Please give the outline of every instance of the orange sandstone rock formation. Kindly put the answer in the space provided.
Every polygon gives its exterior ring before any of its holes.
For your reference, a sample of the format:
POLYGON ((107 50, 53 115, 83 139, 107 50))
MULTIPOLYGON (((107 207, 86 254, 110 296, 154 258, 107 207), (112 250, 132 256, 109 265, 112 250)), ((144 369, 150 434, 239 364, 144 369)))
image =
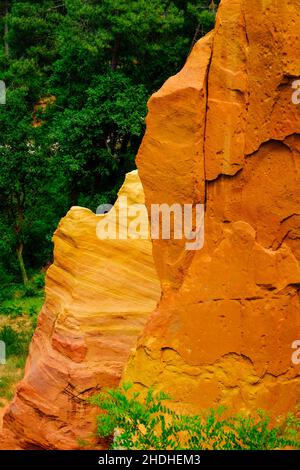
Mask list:
POLYGON ((127 365, 124 377, 136 383, 139 388, 152 385, 171 394, 177 407, 192 411, 222 403, 235 410, 265 408, 278 414, 291 410, 300 399, 300 366, 292 363, 292 343, 300 337, 300 107, 292 103, 293 83, 300 75, 300 62, 297 56, 300 46, 300 2, 277 2, 269 0, 223 0, 219 10, 215 31, 197 44, 182 71, 170 79, 150 100, 146 134, 137 158, 138 166, 148 208, 153 203, 188 203, 205 202, 205 243, 202 251, 186 252, 181 241, 154 240, 154 258, 163 286, 162 300, 148 322, 134 354, 127 365))
MULTIPOLYGON (((85 399, 98 391, 104 386, 113 387, 117 385, 131 348, 135 346, 137 337, 144 325, 147 316, 155 307, 160 295, 160 287, 154 267, 151 240, 99 240, 96 235, 98 219, 110 217, 110 213, 102 216, 80 207, 73 207, 61 222, 54 236, 54 262, 47 272, 46 287, 46 298, 31 345, 24 378, 19 385, 14 399, 5 413, 1 448, 44 449, 72 449, 80 447, 80 441, 91 442, 91 435, 95 434, 97 409, 86 403, 85 399)), ((129 207, 133 204, 144 202, 143 190, 136 171, 127 175, 124 185, 118 196, 126 196, 129 207)), ((118 216, 118 200, 115 206, 118 216)), ((99 441, 98 447, 105 445, 99 441)))

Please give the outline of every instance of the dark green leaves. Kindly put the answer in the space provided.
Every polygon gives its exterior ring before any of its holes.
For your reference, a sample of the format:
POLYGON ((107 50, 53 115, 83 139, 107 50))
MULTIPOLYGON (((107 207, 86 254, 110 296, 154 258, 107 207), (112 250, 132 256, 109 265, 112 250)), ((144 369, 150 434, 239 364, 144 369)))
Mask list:
POLYGON ((275 421, 262 411, 251 414, 229 415, 224 408, 220 407, 216 410, 211 410, 198 416, 175 413, 170 406, 164 404, 169 398, 166 394, 159 392, 155 393, 152 388, 142 394, 132 391, 131 384, 125 384, 118 389, 106 390, 89 400, 93 404, 99 406, 103 412, 98 417, 98 436, 103 437, 113 436, 112 449, 166 450, 268 450, 288 447, 300 448, 300 420, 290 413, 287 417, 280 417, 275 421))

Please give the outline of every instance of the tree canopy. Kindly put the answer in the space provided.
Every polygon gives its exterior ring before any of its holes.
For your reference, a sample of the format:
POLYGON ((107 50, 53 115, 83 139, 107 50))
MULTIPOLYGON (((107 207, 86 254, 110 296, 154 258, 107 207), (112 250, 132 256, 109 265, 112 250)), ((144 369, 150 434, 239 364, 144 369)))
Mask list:
POLYGON ((40 268, 51 260, 51 238, 58 221, 72 205, 84 205, 94 210, 101 203, 113 203, 125 173, 134 168, 134 159, 143 135, 147 101, 150 95, 161 86, 164 81, 182 67, 194 43, 213 27, 218 2, 203 0, 4 0, 0 7, 0 24, 3 39, 0 51, 0 80, 4 80, 7 88, 6 105, 0 105, 0 227, 2 232, 0 242, 0 279, 8 281, 22 275, 23 281, 27 281, 27 269, 40 268))

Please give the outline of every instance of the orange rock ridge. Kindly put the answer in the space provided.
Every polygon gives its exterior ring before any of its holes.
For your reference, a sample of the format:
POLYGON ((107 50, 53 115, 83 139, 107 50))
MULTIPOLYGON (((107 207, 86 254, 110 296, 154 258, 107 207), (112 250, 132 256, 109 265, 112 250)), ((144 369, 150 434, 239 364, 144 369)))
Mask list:
MULTIPOLYGON (((107 447, 106 442, 96 442, 91 437, 96 432, 96 416, 100 411, 86 402, 86 398, 96 393, 104 386, 113 387, 117 385, 130 350, 135 347, 137 337, 143 328, 148 315, 156 305, 160 294, 160 287, 154 267, 151 240, 100 240, 96 235, 98 223, 101 217, 110 217, 110 213, 102 216, 80 207, 73 207, 62 221, 54 235, 54 263, 47 272, 46 285, 46 298, 31 345, 24 378, 18 386, 15 397, 5 413, 1 448, 44 449, 74 449, 80 447, 80 442, 86 442, 88 446, 107 447)), ((128 205, 144 203, 143 190, 136 171, 128 174, 118 196, 127 197, 128 205)), ((118 217, 118 200, 115 206, 118 217)))
POLYGON ((152 385, 171 394, 176 408, 197 412, 201 409, 223 404, 234 410, 262 408, 280 414, 292 409, 300 400, 300 366, 292 363, 292 343, 300 337, 300 107, 292 103, 293 83, 300 75, 300 62, 297 56, 300 45, 300 2, 223 0, 219 9, 215 31, 196 45, 183 70, 169 80, 150 100, 146 134, 137 158, 137 162, 147 205, 165 200, 169 203, 205 201, 205 244, 201 251, 187 253, 181 242, 154 240, 154 258, 162 282, 163 292, 160 304, 150 318, 124 373, 124 380, 134 382, 139 390, 152 385))

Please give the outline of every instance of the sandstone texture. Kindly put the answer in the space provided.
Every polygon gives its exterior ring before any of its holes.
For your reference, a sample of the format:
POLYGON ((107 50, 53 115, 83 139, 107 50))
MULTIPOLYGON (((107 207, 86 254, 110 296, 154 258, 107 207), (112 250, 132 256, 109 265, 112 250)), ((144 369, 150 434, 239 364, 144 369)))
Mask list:
MULTIPOLYGON (((97 409, 88 404, 85 399, 105 387, 113 387, 117 385, 131 348, 135 347, 137 337, 144 326, 147 316, 155 307, 160 295, 160 287, 154 267, 151 240, 99 240, 96 235, 97 225, 100 217, 110 217, 110 213, 102 216, 80 207, 73 207, 61 222, 54 236, 54 262, 47 272, 46 287, 46 300, 38 320, 38 325, 31 344, 24 377, 17 390, 15 398, 6 411, 3 424, 4 429, 0 448, 43 449, 77 449, 83 441, 102 448, 107 446, 102 442, 95 443, 91 438, 95 434, 97 409)), ((136 171, 127 175, 124 185, 118 195, 127 197, 128 205, 144 202, 143 190, 136 171)), ((118 214, 118 200, 116 206, 118 214)))
POLYGON ((146 134, 137 158, 137 162, 148 208, 154 203, 205 203, 205 244, 201 251, 187 252, 182 241, 154 240, 154 258, 162 283, 163 292, 160 304, 150 318, 139 341, 137 350, 127 365, 123 379, 134 382, 139 390, 151 385, 170 393, 177 409, 196 411, 222 403, 232 410, 266 409, 278 414, 293 409, 300 399, 300 366, 292 363, 292 344, 300 336, 300 107, 292 103, 293 82, 300 77, 300 1, 246 0, 223 0, 220 6, 215 31, 197 43, 183 70, 169 80, 150 100, 146 134))

